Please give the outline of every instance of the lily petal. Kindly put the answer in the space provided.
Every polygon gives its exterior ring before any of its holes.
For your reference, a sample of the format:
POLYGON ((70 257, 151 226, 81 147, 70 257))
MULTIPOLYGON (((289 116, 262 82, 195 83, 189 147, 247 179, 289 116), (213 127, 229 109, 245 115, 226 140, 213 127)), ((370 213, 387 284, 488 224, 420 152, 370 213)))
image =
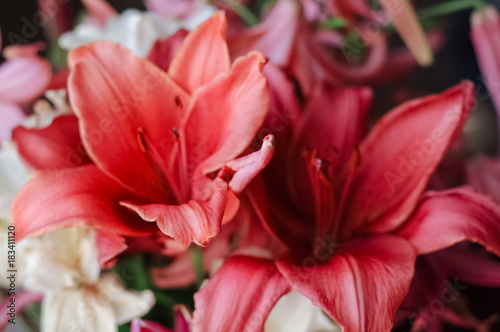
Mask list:
POLYGON ((0 100, 5 102, 20 103, 25 103, 33 101, 37 97, 41 95, 50 82, 52 75, 50 64, 44 59, 33 57, 21 58, 12 59, 4 63, 0 67, 0 100))
POLYGON ((488 250, 500 256, 500 227, 498 222, 500 218, 500 207, 490 199, 477 193, 466 187, 437 192, 429 192, 422 200, 415 213, 407 223, 398 230, 398 234, 408 239, 417 249, 420 255, 445 248, 463 240, 467 240, 481 244, 488 250))
POLYGON ((384 232, 395 229, 412 213, 428 181, 452 141, 460 131, 470 111, 474 97, 474 85, 470 82, 463 83, 440 94, 408 102, 395 109, 379 121, 360 145, 360 166, 354 174, 349 197, 346 204, 347 212, 343 219, 349 221, 344 236, 354 229, 364 227, 366 232, 384 232))
POLYGON ((220 229, 227 201, 228 187, 227 183, 218 178, 213 181, 207 179, 203 189, 193 193, 193 198, 184 204, 178 205, 151 204, 147 205, 138 205, 132 202, 121 202, 122 205, 136 212, 143 219, 151 222, 155 222, 163 233, 173 238, 182 246, 187 249, 191 242, 201 246, 207 246, 211 241, 215 237, 220 233, 220 229))
POLYGON ((169 199, 172 194, 165 176, 173 172, 170 165, 166 162, 178 143, 176 135, 169 132, 180 127, 183 112, 180 106, 188 104, 188 96, 162 71, 148 61, 137 57, 120 45, 104 41, 89 44, 72 51, 69 57, 69 64, 71 71, 68 85, 71 102, 80 121, 82 140, 89 154, 100 169, 128 189, 152 201, 169 199))
POLYGON ((424 31, 419 21, 414 8, 409 0, 381 0, 380 2, 385 9, 391 16, 393 22, 401 37, 418 62, 422 66, 429 66, 433 61, 433 53, 424 31))
POLYGON ((150 51, 147 57, 148 60, 152 62, 160 68, 166 72, 167 72, 175 56, 178 52, 182 44, 189 32, 184 29, 179 29, 176 33, 169 37, 163 40, 159 40, 155 42, 150 51))
POLYGON ((13 204, 13 222, 16 227, 18 241, 27 236, 37 236, 61 228, 80 226, 85 225, 99 229, 124 235, 137 236, 146 235, 155 229, 115 203, 128 197, 120 186, 106 176, 94 165, 84 166, 56 171, 46 171, 35 174, 32 178, 20 191, 13 204))
POLYGON ((416 256, 415 252, 410 243, 403 239, 391 236, 380 236, 349 243, 329 260, 326 264, 320 265, 316 262, 313 266, 307 261, 301 267, 285 261, 277 261, 277 267, 293 288, 311 300, 313 304, 320 307, 347 331, 365 332, 374 331, 389 331, 393 324, 393 319, 399 305, 403 300, 408 290, 413 275, 416 256))
POLYGON ((226 260, 222 266, 201 290, 194 295, 196 308, 192 323, 192 332, 206 331, 208 326, 212 331, 263 331, 265 321, 279 298, 290 291, 290 287, 274 265, 273 261, 269 260, 242 256, 235 256, 226 260))
POLYGON ((73 115, 61 115, 53 120, 52 124, 49 127, 41 129, 31 129, 20 126, 14 129, 12 136, 14 141, 17 145, 18 151, 24 162, 31 167, 38 170, 52 170, 78 166, 91 163, 90 159, 82 144, 78 126, 78 119, 73 115))
POLYGON ((188 174, 204 175, 220 169, 224 163, 238 156, 247 147, 254 137, 262 123, 268 110, 270 97, 265 78, 261 73, 265 62, 263 55, 257 52, 253 52, 248 55, 237 60, 234 64, 230 73, 220 76, 215 80, 197 91, 193 98, 188 117, 184 130, 184 139, 187 155, 188 174), (199 165, 196 172, 192 168, 199 165))
POLYGON ((225 37, 227 24, 225 16, 223 12, 218 12, 188 35, 172 63, 168 72, 171 77, 183 88, 191 94, 198 88, 214 79, 217 75, 227 72, 230 67, 230 60, 225 37))

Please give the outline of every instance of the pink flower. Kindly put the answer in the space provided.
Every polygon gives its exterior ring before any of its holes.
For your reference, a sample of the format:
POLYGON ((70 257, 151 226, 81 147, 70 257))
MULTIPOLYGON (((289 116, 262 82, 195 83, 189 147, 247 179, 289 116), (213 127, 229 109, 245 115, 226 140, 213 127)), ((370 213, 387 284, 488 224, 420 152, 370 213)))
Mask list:
MULTIPOLYGON (((71 72, 68 84, 71 104, 78 118, 82 142, 94 164, 38 173, 21 191, 14 203, 13 212, 18 238, 41 234, 57 228, 88 225, 109 234, 127 236, 144 236, 160 230, 186 248, 192 242, 204 246, 220 233, 221 222, 230 220, 238 208, 238 200, 235 195, 242 191, 246 185, 269 161, 273 154, 274 137, 267 137, 261 150, 237 159, 252 139, 268 111, 269 95, 265 79, 261 73, 265 60, 261 54, 254 52, 237 59, 231 67, 225 39, 226 20, 222 13, 217 13, 187 37, 166 73, 148 61, 137 57, 121 46, 108 42, 97 42, 72 51, 69 58, 71 72), (47 212, 40 215, 40 208, 47 212)), ((123 249, 123 243, 114 239, 109 243, 123 249)))
POLYGON ((37 53, 40 48, 39 44, 19 46, 10 46, 4 49, 4 55, 8 60, 0 65, 0 140, 10 140, 12 128, 20 124, 25 115, 21 107, 33 101, 43 93, 50 82, 52 75, 50 64, 45 60, 37 56, 37 53))
POLYGON ((471 108, 475 90, 470 82, 465 82, 441 94, 407 102, 383 117, 364 139, 360 138, 371 93, 365 89, 332 90, 325 85, 317 89, 305 111, 294 124, 288 152, 288 163, 276 164, 284 159, 276 159, 251 190, 253 202, 266 228, 282 243, 288 247, 288 253, 276 260, 239 256, 229 258, 208 283, 195 295, 196 309, 193 320, 194 331, 203 331, 208 326, 217 330, 235 330, 260 331, 269 313, 280 297, 293 289, 310 299, 313 304, 321 308, 347 331, 389 331, 396 311, 406 294, 413 276, 416 255, 435 251, 466 239, 483 244, 488 249, 500 255, 500 228, 497 221, 500 216, 500 208, 488 199, 465 188, 423 194, 429 179, 451 142, 460 131, 471 108))

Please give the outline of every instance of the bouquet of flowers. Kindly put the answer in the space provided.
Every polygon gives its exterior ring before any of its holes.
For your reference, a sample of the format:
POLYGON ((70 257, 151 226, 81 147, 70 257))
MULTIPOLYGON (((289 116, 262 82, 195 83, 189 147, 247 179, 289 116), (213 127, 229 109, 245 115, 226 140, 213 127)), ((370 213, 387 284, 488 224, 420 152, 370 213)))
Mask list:
MULTIPOLYGON (((318 332, 457 331, 500 331, 498 299, 500 280, 500 162, 494 148, 478 148, 477 139, 498 135, 483 111, 500 107, 500 12, 481 0, 446 0, 424 6, 405 0, 151 0, 115 3, 102 0, 82 0, 81 14, 75 18, 78 2, 66 0, 39 0, 36 15, 23 17, 21 33, 2 29, 4 40, 0 70, 0 201, 2 286, 0 328, 7 331, 188 332, 318 332), (446 52, 447 28, 467 26, 454 19, 456 11, 470 17, 470 41, 482 74, 476 79, 452 78, 444 88, 434 83, 446 74, 438 70, 464 54, 446 52), (491 295, 479 307, 473 300, 481 288, 491 295), (30 31, 44 30, 45 42, 36 41, 30 31)), ((475 66, 475 60, 464 56, 462 64, 475 66)))

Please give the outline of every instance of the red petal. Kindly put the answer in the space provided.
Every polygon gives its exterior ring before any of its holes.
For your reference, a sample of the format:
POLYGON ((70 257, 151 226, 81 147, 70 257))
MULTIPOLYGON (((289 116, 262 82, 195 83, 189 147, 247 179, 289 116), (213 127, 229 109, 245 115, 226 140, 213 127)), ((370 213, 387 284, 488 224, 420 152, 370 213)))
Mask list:
POLYGON ((265 137, 265 138, 261 149, 248 155, 242 157, 225 163, 223 168, 218 176, 224 179, 224 174, 229 173, 233 174, 231 179, 229 182, 229 186, 234 193, 239 194, 259 172, 263 170, 268 165, 272 158, 274 152, 274 148, 276 143, 274 137, 272 135, 265 137))
POLYGON ((169 67, 175 56, 178 52, 184 40, 189 32, 184 29, 179 29, 176 33, 169 37, 163 40, 159 40, 155 42, 148 55, 146 58, 163 70, 167 72, 169 67))
POLYGON ((226 41, 226 20, 224 12, 217 12, 209 19, 188 35, 172 63, 168 72, 171 77, 182 87, 191 94, 198 88, 214 79, 216 76, 229 70, 230 64, 229 56, 226 41))
POLYGON ((261 74, 265 61, 261 53, 253 52, 235 62, 230 73, 221 76, 208 85, 197 91, 193 98, 192 106, 184 130, 185 143, 187 156, 188 174, 192 174, 194 167, 198 166, 199 175, 207 174, 221 168, 224 163, 238 156, 250 143, 263 121, 268 109, 270 99, 265 77, 261 74))
POLYGON ((465 82, 443 93, 408 102, 395 109, 379 121, 360 145, 361 164, 354 175, 350 195, 346 204, 347 210, 343 220, 349 220, 349 228, 346 233, 364 225, 366 232, 384 232, 394 229, 410 215, 418 201, 431 175, 451 142, 461 130, 470 110, 474 96, 474 88, 471 82, 465 82))
POLYGON ((378 331, 389 331, 392 326, 394 316, 399 305, 407 293, 413 275, 416 255, 411 245, 406 240, 388 235, 351 242, 348 248, 342 249, 323 265, 317 265, 323 263, 320 256, 304 260, 302 267, 283 261, 278 262, 277 267, 294 289, 310 299, 313 304, 320 307, 347 331, 365 332, 378 331))
POLYGON ((121 235, 104 231, 96 231, 96 242, 98 247, 98 251, 99 255, 98 258, 101 268, 106 269, 112 268, 116 262, 116 256, 126 250, 128 246, 127 246, 125 238, 121 235))
POLYGON ((192 332, 207 331, 243 331, 247 332, 258 331, 263 331, 265 320, 280 297, 289 292, 290 288, 283 277, 278 271, 272 261, 263 259, 241 256, 236 256, 226 260, 222 266, 203 288, 194 296, 196 308, 192 323, 192 332))
POLYGON ((155 322, 147 321, 136 318, 132 321, 130 332, 175 332, 175 330, 171 330, 164 327, 160 324, 155 322))
POLYGON ((474 192, 468 188, 458 188, 445 191, 428 193, 423 199, 416 211, 407 224, 398 230, 398 234, 408 239, 417 249, 420 255, 441 249, 465 240, 479 243, 489 250, 500 256, 500 228, 499 224, 500 216, 500 207, 490 199, 474 192))
POLYGON ((168 161, 176 150, 178 141, 176 135, 170 131, 180 127, 183 114, 182 105, 188 105, 188 96, 162 71, 148 61, 137 57, 122 46, 108 42, 97 42, 78 48, 70 53, 69 62, 71 73, 69 80, 69 93, 75 112, 80 119, 80 126, 83 143, 95 163, 108 175, 130 190, 152 201, 167 200, 170 190, 165 174, 173 176, 173 167, 168 161))
POLYGON ((122 204, 140 215, 142 219, 152 222, 156 221, 157 225, 163 233, 173 238, 181 245, 187 249, 191 242, 201 246, 207 246, 213 238, 219 234, 223 216, 227 201, 228 185, 219 178, 213 181, 207 180, 202 188, 198 188, 198 191, 193 193, 193 198, 186 203, 181 205, 166 205, 162 204, 138 205, 131 202, 123 202, 122 204))
POLYGON ((18 151, 23 160, 31 167, 38 170, 52 170, 78 166, 92 162, 89 157, 82 144, 79 132, 78 119, 73 115, 63 115, 55 118, 53 122, 49 127, 41 129, 29 129, 21 126, 14 129, 13 134, 13 140, 17 145, 18 151))
POLYGON ((47 171, 36 173, 33 177, 20 191, 13 204, 13 222, 16 227, 18 241, 27 236, 37 236, 61 228, 72 227, 86 225, 103 231, 132 236, 142 236, 152 232, 152 227, 118 205, 118 201, 126 197, 122 188, 106 176, 95 165, 89 165, 56 171, 47 171))

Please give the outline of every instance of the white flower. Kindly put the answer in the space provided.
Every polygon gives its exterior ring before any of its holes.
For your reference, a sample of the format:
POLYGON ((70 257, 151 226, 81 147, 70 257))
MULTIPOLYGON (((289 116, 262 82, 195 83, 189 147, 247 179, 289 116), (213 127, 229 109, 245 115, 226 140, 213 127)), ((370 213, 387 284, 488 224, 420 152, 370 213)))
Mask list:
POLYGON ((320 308, 315 306, 305 297, 296 291, 292 291, 281 298, 272 310, 266 321, 264 331, 267 332, 341 332, 341 327, 324 314, 320 308))
POLYGON ((154 304, 154 294, 150 291, 135 292, 127 290, 116 276, 110 273, 101 275, 98 260, 98 250, 95 240, 95 231, 86 227, 78 227, 66 229, 60 229, 37 238, 25 239, 30 242, 25 250, 25 275, 23 287, 31 291, 43 293, 41 327, 43 331, 51 332, 86 331, 113 332, 117 331, 117 326, 142 316, 148 312, 154 304))
POLYGON ((121 14, 108 19, 106 26, 103 28, 90 23, 83 23, 77 26, 73 31, 65 33, 60 37, 59 44, 65 49, 70 50, 98 40, 108 40, 125 46, 138 56, 145 57, 148 55, 149 51, 156 40, 165 38, 173 34, 181 28, 191 30, 210 17, 215 11, 214 7, 207 5, 202 7, 195 13, 183 21, 175 18, 165 18, 151 12, 144 12, 134 9, 128 9, 121 14))

